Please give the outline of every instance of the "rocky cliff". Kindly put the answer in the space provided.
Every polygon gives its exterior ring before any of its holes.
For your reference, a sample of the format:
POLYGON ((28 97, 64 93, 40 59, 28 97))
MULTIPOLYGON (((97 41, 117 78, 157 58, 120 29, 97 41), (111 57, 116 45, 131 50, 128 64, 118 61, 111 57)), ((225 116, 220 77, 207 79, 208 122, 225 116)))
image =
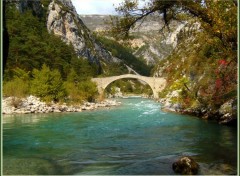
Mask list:
MULTIPOLYGON (((158 16, 152 15, 154 16, 148 17, 141 22, 137 22, 135 29, 131 31, 132 39, 128 40, 127 44, 122 41, 119 41, 121 44, 124 43, 124 45, 130 47, 133 51, 133 53, 136 57, 144 59, 147 65, 154 65, 159 62, 159 60, 166 58, 173 50, 176 46, 177 42, 177 36, 181 29, 185 27, 186 24, 182 24, 176 21, 170 24, 172 31, 165 30, 161 31, 159 30, 163 27, 164 21, 160 20, 158 16)), ((108 28, 104 21, 109 20, 109 16, 105 15, 80 15, 80 17, 89 29, 92 31, 100 33, 108 28)))
POLYGON ((99 64, 101 60, 105 62, 114 62, 114 60, 110 53, 102 47, 100 43, 97 43, 95 39, 79 17, 76 11, 74 6, 72 4, 71 0, 52 0, 48 7, 47 26, 49 32, 53 32, 56 35, 61 36, 62 40, 69 44, 72 44, 76 52, 79 57, 84 57, 90 60, 91 62, 99 64))

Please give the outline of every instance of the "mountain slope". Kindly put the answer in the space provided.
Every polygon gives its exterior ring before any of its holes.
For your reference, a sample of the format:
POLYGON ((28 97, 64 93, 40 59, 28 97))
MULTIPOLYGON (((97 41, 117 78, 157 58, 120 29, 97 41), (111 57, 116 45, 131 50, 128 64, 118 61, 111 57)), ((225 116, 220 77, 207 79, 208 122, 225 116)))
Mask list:
MULTIPOLYGON (((138 58, 140 58, 145 61, 145 64, 151 66, 156 64, 159 60, 166 58, 176 45, 176 41, 173 40, 177 38, 173 35, 179 31, 179 23, 175 22, 171 23, 171 27, 172 31, 171 30, 170 35, 168 30, 159 31, 163 26, 163 22, 158 17, 153 15, 153 16, 147 18, 137 24, 135 29, 131 31, 131 38, 127 42, 123 41, 117 41, 121 44, 131 49, 133 54, 138 58)), ((80 15, 80 17, 89 29, 97 33, 101 33, 109 28, 105 22, 109 20, 110 17, 106 15, 80 15)))
POLYGON ((74 6, 72 5, 71 0, 55 0, 50 3, 48 7, 47 26, 49 32, 53 32, 55 35, 60 36, 62 40, 69 44, 72 44, 76 52, 79 57, 84 57, 90 60, 90 62, 96 63, 100 66, 100 60, 103 60, 105 62, 114 62, 114 60, 108 51, 103 48, 99 43, 97 43, 95 39, 87 28, 82 21, 78 16, 74 6))
MULTIPOLYGON (((10 53, 7 66, 7 72, 11 70, 11 68, 18 67, 28 70, 32 70, 34 68, 41 68, 42 63, 45 63, 53 68, 56 66, 62 73, 65 78, 72 61, 75 62, 72 58, 77 56, 80 59, 77 62, 85 62, 84 66, 90 65, 92 68, 88 71, 96 73, 90 74, 96 76, 100 74, 109 75, 116 75, 128 73, 129 67, 126 63, 111 54, 96 38, 89 30, 78 16, 75 9, 70 0, 38 0, 34 1, 20 0, 18 1, 7 1, 7 25, 11 36, 10 41, 10 53), (63 50, 64 46, 56 46, 59 45, 63 45, 64 41, 68 46, 63 50), (67 49, 71 50, 74 49, 76 55, 71 51, 66 51, 67 49), (63 42, 58 41, 59 37, 63 42), (17 25, 18 29, 14 29, 17 25), (27 61, 27 64, 22 63, 27 61), (55 47, 53 43, 56 43, 55 47), (20 52, 14 52, 16 51, 22 51, 20 52)), ((74 67, 80 64, 74 63, 74 67)), ((11 78, 12 72, 11 75, 8 74, 11 78)))

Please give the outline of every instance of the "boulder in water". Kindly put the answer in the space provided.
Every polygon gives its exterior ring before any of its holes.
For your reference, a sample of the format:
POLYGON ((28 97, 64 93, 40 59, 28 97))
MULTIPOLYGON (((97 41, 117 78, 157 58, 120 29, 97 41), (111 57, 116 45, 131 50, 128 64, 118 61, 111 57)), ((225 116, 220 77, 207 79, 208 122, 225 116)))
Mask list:
POLYGON ((175 173, 178 173, 188 175, 196 175, 198 172, 199 166, 191 157, 185 156, 181 158, 177 161, 172 164, 172 167, 175 173))

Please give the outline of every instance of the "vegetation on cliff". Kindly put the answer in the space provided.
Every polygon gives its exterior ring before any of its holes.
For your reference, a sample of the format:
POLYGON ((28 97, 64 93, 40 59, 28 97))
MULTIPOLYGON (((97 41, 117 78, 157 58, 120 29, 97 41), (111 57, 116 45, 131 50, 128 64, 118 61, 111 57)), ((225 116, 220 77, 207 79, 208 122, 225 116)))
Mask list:
POLYGON ((133 55, 131 49, 123 46, 117 42, 113 40, 107 38, 103 36, 98 36, 98 40, 112 53, 112 55, 122 60, 125 64, 129 66, 140 74, 145 76, 149 76, 150 75, 151 67, 147 65, 146 65, 144 61, 137 58, 133 55))

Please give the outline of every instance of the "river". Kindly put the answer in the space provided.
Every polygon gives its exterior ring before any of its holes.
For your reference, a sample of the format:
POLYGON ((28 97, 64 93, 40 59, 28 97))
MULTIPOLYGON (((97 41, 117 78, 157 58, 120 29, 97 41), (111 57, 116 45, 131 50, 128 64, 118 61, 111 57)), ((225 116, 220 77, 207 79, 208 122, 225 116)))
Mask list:
POLYGON ((171 166, 173 162, 180 157, 185 155, 192 156, 200 165, 200 174, 237 174, 237 128, 218 125, 216 122, 204 121, 194 117, 163 112, 160 109, 160 105, 152 100, 139 98, 133 99, 120 99, 122 105, 113 108, 73 113, 36 114, 26 115, 3 115, 3 174, 18 174, 32 175, 37 174, 41 175, 50 174, 54 175, 69 174, 83 175, 87 174, 96 175, 100 174, 105 175, 126 175, 144 174, 167 175, 174 174, 171 166))

